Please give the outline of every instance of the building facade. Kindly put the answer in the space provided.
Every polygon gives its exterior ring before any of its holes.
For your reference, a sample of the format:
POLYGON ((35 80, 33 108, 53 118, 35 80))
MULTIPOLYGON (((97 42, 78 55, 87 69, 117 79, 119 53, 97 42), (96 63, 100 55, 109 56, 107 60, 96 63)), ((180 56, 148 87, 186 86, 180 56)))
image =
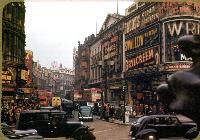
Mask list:
POLYGON ((75 94, 83 94, 85 88, 86 89, 90 86, 88 86, 90 75, 90 66, 89 68, 90 62, 90 47, 92 42, 95 38, 95 36, 93 34, 84 39, 86 40, 84 42, 82 45, 79 41, 78 46, 77 54, 75 60, 75 82, 74 86, 75 90, 75 94))
POLYGON ((25 34, 24 30, 25 12, 25 6, 23 2, 11 2, 13 3, 9 3, 3 8, 3 12, 2 33, 2 53, 3 57, 2 64, 2 98, 3 106, 8 107, 9 102, 13 101, 13 103, 16 99, 18 94, 19 95, 23 95, 23 92, 21 88, 25 87, 26 82, 28 79, 28 74, 27 69, 25 65, 25 34))
MULTIPOLYGON (((123 60, 125 63, 125 69, 124 78, 126 85, 128 85, 126 93, 126 104, 136 107, 137 112, 143 112, 145 106, 159 105, 159 98, 156 93, 157 86, 166 81, 167 78, 173 73, 180 70, 187 70, 192 65, 191 58, 186 58, 176 44, 178 37, 187 34, 199 34, 199 24, 200 20, 199 18, 200 8, 198 3, 184 2, 139 2, 132 5, 126 9, 126 15, 113 22, 116 16, 109 15, 106 19, 98 35, 93 40, 90 46, 90 54, 88 55, 90 58, 90 80, 88 84, 89 88, 101 88, 103 92, 104 101, 106 97, 107 102, 120 104, 123 84, 122 80, 123 64, 123 60), (125 60, 122 58, 123 48, 123 35, 124 33, 125 53, 125 60)), ((80 57, 80 48, 77 53, 77 57, 80 57)), ((80 77, 79 73, 76 72, 76 77, 80 77)), ((80 63, 79 59, 77 59, 76 64, 80 63)), ((76 71, 79 69, 77 66, 76 71)), ((76 83, 77 79, 75 79, 76 83)))
POLYGON ((187 34, 199 34, 199 26, 200 20, 198 16, 199 14, 199 6, 193 3, 171 2, 167 3, 157 2, 152 3, 137 3, 133 12, 126 16, 127 17, 124 23, 125 27, 125 31, 126 55, 126 78, 129 83, 129 88, 131 92, 131 98, 133 101, 133 103, 136 107, 138 112, 143 112, 145 105, 151 106, 158 105, 159 99, 155 92, 157 86, 166 81, 167 78, 173 73, 180 70, 184 70, 189 69, 192 63, 190 58, 186 58, 185 56, 178 47, 176 42, 180 36, 187 34))

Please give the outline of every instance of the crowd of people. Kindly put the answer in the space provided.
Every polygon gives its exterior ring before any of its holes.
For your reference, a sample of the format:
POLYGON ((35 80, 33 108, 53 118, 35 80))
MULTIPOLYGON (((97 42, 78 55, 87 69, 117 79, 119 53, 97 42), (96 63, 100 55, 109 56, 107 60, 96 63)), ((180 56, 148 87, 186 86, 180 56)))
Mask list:
POLYGON ((99 115, 101 119, 108 121, 111 119, 123 120, 124 116, 124 110, 125 108, 125 112, 128 111, 130 117, 133 117, 145 115, 146 115, 163 114, 165 114, 164 110, 162 106, 150 105, 146 105, 141 108, 141 107, 135 105, 131 107, 128 108, 128 106, 124 108, 125 107, 123 105, 115 106, 109 104, 105 104, 104 102, 103 106, 98 108, 94 109, 97 115, 99 115))
POLYGON ((20 100, 16 101, 12 100, 11 102, 3 102, 2 105, 1 118, 1 122, 3 122, 7 124, 12 126, 16 125, 16 123, 19 118, 20 112, 22 112, 24 110, 33 109, 37 109, 39 108, 39 104, 35 103, 30 100, 20 100))

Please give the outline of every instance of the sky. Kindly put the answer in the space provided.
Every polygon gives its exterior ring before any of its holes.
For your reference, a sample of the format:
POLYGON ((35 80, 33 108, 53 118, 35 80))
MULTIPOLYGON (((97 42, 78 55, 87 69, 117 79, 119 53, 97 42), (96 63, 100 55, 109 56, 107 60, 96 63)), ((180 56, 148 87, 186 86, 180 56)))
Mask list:
MULTIPOLYGON (((83 0, 79 1, 75 0, 59 0, 58 2, 51 0, 40 0, 36 1, 30 0, 25 1, 26 10, 25 23, 26 45, 26 50, 33 50, 33 60, 38 63, 43 67, 51 68, 51 62, 56 61, 64 67, 71 68, 73 67, 73 48, 78 46, 78 40, 83 44, 86 37, 92 34, 96 34, 96 28, 98 33, 108 13, 112 14, 117 12, 117 0, 83 0)), ((125 15, 125 9, 133 3, 133 0, 118 0, 118 14, 125 15)))

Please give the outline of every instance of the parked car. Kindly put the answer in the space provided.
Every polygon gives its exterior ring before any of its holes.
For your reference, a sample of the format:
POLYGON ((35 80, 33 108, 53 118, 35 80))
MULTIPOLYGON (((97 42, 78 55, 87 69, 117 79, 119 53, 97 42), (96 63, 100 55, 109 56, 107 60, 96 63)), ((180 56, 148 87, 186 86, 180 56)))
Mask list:
POLYGON ((59 137, 74 138, 78 140, 82 140, 85 139, 90 140, 94 140, 96 139, 90 129, 81 122, 75 121, 77 122, 68 121, 66 117, 66 112, 58 110, 28 110, 20 113, 19 121, 17 123, 16 128, 19 129, 23 130, 30 129, 36 129, 39 135, 43 136, 44 138, 49 137, 59 137))
POLYGON ((79 110, 78 117, 80 122, 81 121, 93 121, 93 112, 92 107, 88 106, 81 106, 79 110))
POLYGON ((1 128, 2 132, 7 138, 12 139, 43 139, 43 137, 39 135, 38 136, 37 130, 33 129, 23 130, 13 130, 10 126, 5 123, 1 123, 1 128))
POLYGON ((199 132, 197 130, 197 124, 192 121, 193 122, 182 122, 174 115, 151 115, 149 116, 144 116, 139 118, 136 122, 132 123, 130 130, 130 135, 132 139, 157 140, 161 138, 168 138, 172 137, 192 139, 198 136, 199 132))

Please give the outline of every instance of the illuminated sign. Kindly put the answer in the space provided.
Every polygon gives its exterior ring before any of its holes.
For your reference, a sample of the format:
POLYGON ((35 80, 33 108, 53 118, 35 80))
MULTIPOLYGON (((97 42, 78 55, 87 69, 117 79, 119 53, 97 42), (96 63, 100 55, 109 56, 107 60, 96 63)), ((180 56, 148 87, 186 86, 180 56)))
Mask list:
POLYGON ((175 71, 183 69, 189 69, 191 67, 192 63, 191 63, 187 62, 189 63, 165 63, 164 66, 164 71, 175 71))
POLYGON ((24 70, 21 70, 21 78, 22 80, 26 80, 27 82, 28 78, 28 71, 24 70))
POLYGON ((163 61, 165 62, 180 61, 191 60, 191 58, 186 58, 183 52, 180 50, 178 44, 177 46, 177 41, 180 36, 187 34, 200 34, 200 20, 198 19, 187 19, 186 17, 183 19, 177 19, 171 20, 164 22, 164 37, 163 35, 164 42, 163 40, 164 44, 163 43, 164 48, 163 52, 165 52, 165 56, 163 61))
POLYGON ((8 70, 6 71, 2 71, 2 84, 11 84, 12 80, 12 73, 8 70))
POLYGON ((159 35, 160 35, 159 29, 159 25, 155 24, 157 25, 152 26, 148 28, 145 28, 140 31, 136 34, 132 34, 127 37, 128 38, 126 42, 125 41, 126 49, 127 53, 128 53, 132 51, 137 51, 139 49, 143 49, 149 47, 154 46, 160 43, 160 39, 159 35))
POLYGON ((2 91, 8 91, 12 92, 15 91, 15 88, 5 88, 7 87, 4 88, 3 86, 2 91))
POLYGON ((146 10, 140 12, 139 14, 135 15, 129 20, 125 23, 125 32, 126 34, 134 30, 153 22, 158 21, 159 17, 155 6, 152 6, 146 10))
POLYGON ((137 53, 132 56, 129 56, 126 61, 126 70, 131 70, 135 68, 141 68, 145 66, 156 65, 154 64, 158 64, 160 63, 159 59, 160 60, 159 54, 157 50, 157 47, 149 49, 148 49, 141 52, 137 53))

